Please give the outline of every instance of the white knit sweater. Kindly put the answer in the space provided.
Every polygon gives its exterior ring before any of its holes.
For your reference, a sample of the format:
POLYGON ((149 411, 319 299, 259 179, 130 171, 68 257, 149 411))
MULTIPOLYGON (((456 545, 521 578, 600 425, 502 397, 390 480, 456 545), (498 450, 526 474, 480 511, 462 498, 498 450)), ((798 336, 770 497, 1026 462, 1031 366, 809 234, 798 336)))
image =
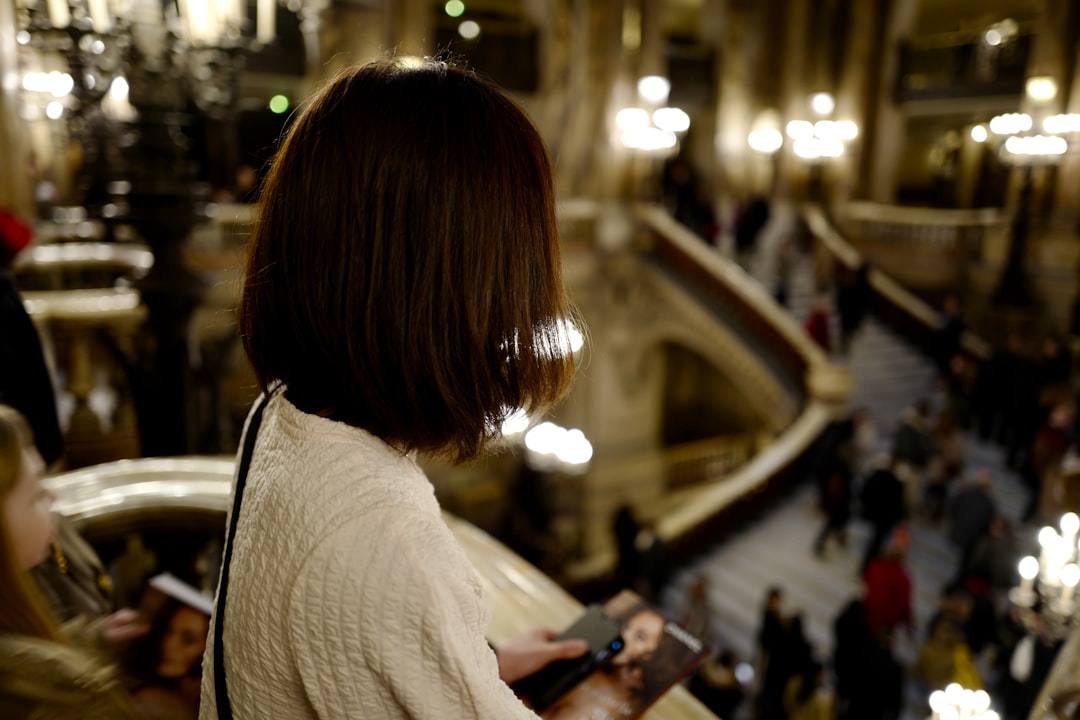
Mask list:
MULTIPOLYGON (((489 618, 477 574, 443 520, 431 485, 415 462, 364 431, 300 411, 277 392, 266 407, 254 451, 235 538, 224 623, 224 645, 228 694, 236 720, 311 718, 536 718, 498 677, 497 662, 484 637, 489 618)), ((213 630, 204 660, 200 720, 217 719, 213 666, 213 630)))

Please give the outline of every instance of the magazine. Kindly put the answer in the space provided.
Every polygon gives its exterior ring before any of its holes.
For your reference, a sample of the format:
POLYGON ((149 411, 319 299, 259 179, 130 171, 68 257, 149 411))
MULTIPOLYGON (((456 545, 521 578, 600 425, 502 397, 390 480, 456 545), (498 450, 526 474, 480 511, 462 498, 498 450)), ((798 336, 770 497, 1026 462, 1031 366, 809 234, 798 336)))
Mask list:
POLYGON ((665 616, 633 591, 623 590, 603 604, 603 612, 621 626, 622 641, 619 651, 539 713, 546 720, 631 720, 639 717, 670 688, 691 673, 712 653, 705 642, 665 616))

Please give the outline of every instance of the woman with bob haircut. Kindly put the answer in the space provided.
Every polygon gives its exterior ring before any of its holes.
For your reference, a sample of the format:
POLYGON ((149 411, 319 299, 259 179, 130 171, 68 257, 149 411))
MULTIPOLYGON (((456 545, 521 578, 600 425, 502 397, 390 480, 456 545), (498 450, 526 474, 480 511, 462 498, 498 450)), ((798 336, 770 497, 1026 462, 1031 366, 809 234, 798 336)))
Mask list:
POLYGON ((550 160, 538 132, 520 108, 491 83, 450 63, 428 59, 418 67, 387 59, 344 71, 312 98, 290 127, 267 174, 252 234, 239 312, 241 338, 264 391, 245 427, 219 590, 205 660, 200 718, 534 718, 507 686, 549 662, 585 653, 584 641, 553 642, 554 632, 540 628, 493 652, 484 637, 489 617, 478 575, 442 518, 432 486, 416 462, 418 452, 462 462, 478 457, 498 435, 502 420, 519 408, 538 417, 567 394, 575 367, 565 330, 571 312, 562 283, 550 160))

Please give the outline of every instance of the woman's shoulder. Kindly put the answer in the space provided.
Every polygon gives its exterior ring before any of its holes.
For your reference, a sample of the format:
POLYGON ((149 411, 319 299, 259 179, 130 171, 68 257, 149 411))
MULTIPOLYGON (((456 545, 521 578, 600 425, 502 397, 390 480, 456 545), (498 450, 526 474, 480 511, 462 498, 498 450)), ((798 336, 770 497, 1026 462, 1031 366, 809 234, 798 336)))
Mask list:
POLYGON ((430 514, 437 514, 438 506, 431 483, 413 459, 365 430, 300 411, 278 391, 267 405, 252 461, 249 486, 252 498, 272 494, 274 500, 267 519, 275 525, 305 528, 317 523, 320 537, 368 513, 372 509, 393 505, 418 507, 430 514))
POLYGON ((339 421, 302 411, 290 402, 282 390, 273 393, 267 405, 259 435, 254 463, 262 455, 279 464, 291 460, 290 471, 313 475, 323 475, 329 471, 344 475, 393 476, 426 478, 414 459, 366 430, 339 421))

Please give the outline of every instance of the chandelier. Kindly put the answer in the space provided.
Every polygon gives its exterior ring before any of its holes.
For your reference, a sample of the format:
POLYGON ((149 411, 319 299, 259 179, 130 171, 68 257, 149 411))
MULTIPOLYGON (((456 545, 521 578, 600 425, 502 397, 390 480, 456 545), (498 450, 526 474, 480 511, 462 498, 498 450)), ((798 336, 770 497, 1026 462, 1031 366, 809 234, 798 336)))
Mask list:
MULTIPOLYGON (((236 114, 241 76, 247 56, 275 40, 278 0, 255 0, 251 15, 246 0, 16 0, 16 28, 23 74, 24 116, 53 135, 52 154, 65 169, 74 144, 78 146, 77 175, 72 199, 82 215, 104 226, 107 240, 116 226, 132 227, 153 251, 154 265, 136 286, 149 311, 142 346, 132 359, 139 382, 136 401, 144 452, 151 456, 193 452, 197 412, 190 400, 197 387, 191 363, 191 317, 207 292, 205 280, 185 265, 183 247, 192 228, 206 219, 206 186, 198 181, 190 141, 197 117, 211 119, 227 155, 237 147, 236 114)), ((286 9, 298 15, 309 68, 318 57, 319 18, 330 0, 287 0, 286 9)))

